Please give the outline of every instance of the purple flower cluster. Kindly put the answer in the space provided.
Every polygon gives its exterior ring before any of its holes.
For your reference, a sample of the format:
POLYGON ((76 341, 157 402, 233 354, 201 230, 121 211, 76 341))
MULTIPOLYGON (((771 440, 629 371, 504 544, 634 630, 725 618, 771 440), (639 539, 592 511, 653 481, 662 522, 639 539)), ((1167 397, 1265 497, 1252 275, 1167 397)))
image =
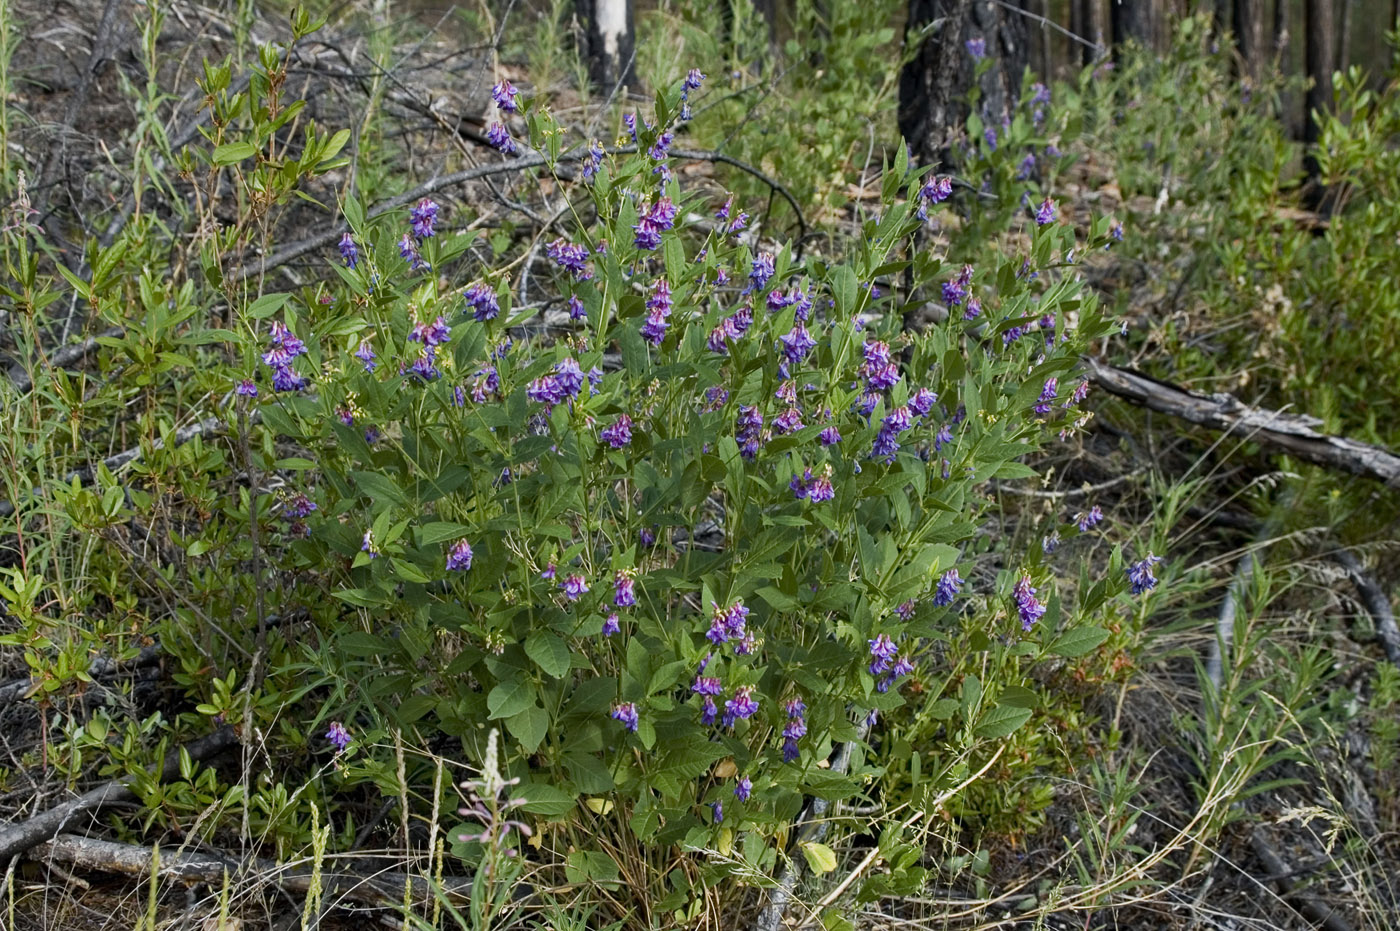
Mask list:
POLYGON ((241 379, 236 383, 234 391, 239 396, 253 398, 258 397, 258 390, 256 384, 250 379, 241 379))
POLYGON ((784 763, 790 763, 796 761, 800 755, 800 749, 797 742, 807 733, 805 718, 806 706, 800 698, 794 698, 787 702, 785 708, 789 719, 781 732, 784 739, 782 749, 784 763))
POLYGON ((934 606, 946 606, 951 604, 964 583, 956 568, 948 569, 939 579, 933 600, 934 606))
POLYGON ((1104 516, 1100 506, 1094 505, 1087 513, 1081 512, 1074 518, 1080 532, 1083 533, 1087 532, 1102 521, 1104 516))
POLYGON ((965 41, 965 47, 972 58, 976 61, 982 60, 986 55, 986 47, 985 38, 981 37, 975 37, 965 41))
POLYGON ((465 571, 471 568, 473 556, 472 548, 466 539, 461 539, 454 544, 449 551, 446 560, 446 567, 448 571, 465 571))
POLYGON ((723 689, 719 677, 706 677, 701 674, 708 663, 709 657, 701 664, 700 670, 691 689, 692 692, 703 697, 701 722, 707 726, 714 724, 718 715, 718 710, 715 699, 723 694, 723 689))
POLYGON ((620 631, 620 624, 618 615, 614 612, 609 614, 605 619, 600 632, 602 636, 609 637, 620 631))
POLYGON ((1039 206, 1035 215, 1035 220, 1038 225, 1043 226, 1055 222, 1057 215, 1057 209, 1055 204, 1048 196, 1039 206))
POLYGON ((577 397, 584 381, 584 375, 577 362, 569 357, 556 364, 554 372, 543 376, 533 381, 527 388, 527 396, 530 400, 545 404, 548 409, 577 397))
MULTIPOLYGON (((868 394, 875 395, 896 385, 900 379, 898 365, 891 359, 889 346, 884 341, 870 340, 865 343, 863 349, 864 357, 860 371, 868 394)), ((869 410, 864 412, 867 416, 874 407, 872 402, 869 410)))
POLYGON ((474 319, 480 322, 491 320, 496 318, 501 310, 496 297, 495 291, 483 282, 475 282, 464 291, 464 296, 467 306, 472 309, 474 319))
POLYGON ((1127 567, 1126 571, 1131 587, 1132 595, 1139 595, 1154 588, 1158 581, 1152 571, 1152 565, 1162 561, 1161 557, 1156 556, 1149 552, 1144 559, 1127 567))
POLYGON ((731 213, 735 197, 731 193, 722 207, 716 212, 715 217, 720 223, 719 233, 724 234, 733 234, 741 231, 746 228, 749 217, 747 213, 741 210, 731 221, 731 213))
POLYGON ((749 276, 749 285, 743 293, 748 293, 762 290, 775 273, 775 264, 773 254, 766 252, 760 252, 752 261, 749 276))
POLYGON ((604 149, 599 141, 595 140, 589 144, 588 157, 582 162, 581 173, 584 180, 591 180, 601 168, 604 149))
POLYGON ((916 196, 918 203, 915 215, 921 220, 928 220, 928 207, 942 202, 951 196, 952 190, 952 180, 948 177, 936 177, 930 176, 920 188, 916 196))
POLYGON ((678 209, 668 197, 659 197, 655 202, 649 205, 641 212, 638 223, 633 226, 635 233, 634 245, 639 249, 653 251, 659 247, 662 233, 673 228, 678 209))
POLYGON ((668 321, 672 308, 671 290, 667 281, 663 276, 654 283, 645 305, 648 312, 647 318, 641 328, 641 335, 655 346, 659 346, 664 340, 669 325, 668 321))
POLYGON ((899 434, 910 428, 912 422, 910 416, 908 407, 901 405, 890 412, 883 420, 875 438, 870 456, 892 463, 900 447, 899 434))
POLYGON ((752 787, 752 780, 747 776, 743 776, 738 780, 733 794, 741 801, 746 801, 751 797, 752 787))
POLYGON ((735 438, 740 448, 741 455, 746 459, 754 460, 763 441, 762 434, 764 420, 760 411, 754 406, 740 405, 736 420, 735 438))
POLYGON ((273 386, 275 391, 290 391, 299 390, 307 386, 308 380, 295 372, 291 364, 297 357, 308 352, 305 344, 284 324, 278 321, 273 321, 270 327, 271 342, 268 351, 262 355, 263 362, 273 370, 273 386))
POLYGON ((498 108, 504 113, 513 114, 518 112, 518 106, 514 100, 518 92, 509 80, 504 79, 492 87, 492 96, 498 108))
POLYGON ((632 419, 627 414, 621 414, 613 424, 603 428, 600 432, 600 437, 614 449, 619 449, 629 444, 632 437, 632 419))
POLYGON ((430 268, 429 263, 423 258, 417 242, 410 233, 405 233, 399 243, 400 255, 408 261, 412 271, 426 270, 430 268))
POLYGON ((737 689, 734 697, 725 701, 724 706, 725 710, 720 723, 723 728, 732 728, 737 720, 751 718, 759 709, 759 704, 753 697, 753 686, 744 686, 737 689))
POLYGON ((498 151, 506 155, 515 155, 518 150, 515 142, 502 122, 496 120, 488 126, 486 134, 487 142, 498 151))
POLYGON ((575 602, 584 594, 588 592, 589 588, 584 577, 573 572, 560 581, 559 586, 568 601, 575 602))
POLYGON ((356 267, 358 258, 358 249, 350 232, 345 232, 342 236, 339 245, 339 250, 346 266, 352 269, 356 267))
POLYGON ((623 724, 627 731, 635 733, 639 726, 639 715, 635 703, 627 702, 615 705, 611 713, 610 717, 623 724))
POLYGON ((1086 379, 1077 385, 1064 406, 1067 409, 1074 407, 1082 403, 1086 399, 1090 389, 1089 381, 1086 379))
POLYGON ((811 469, 805 469, 802 476, 794 476, 791 480, 789 486, 796 498, 808 500, 814 504, 832 500, 834 496, 834 488, 831 481, 831 467, 829 463, 822 472, 814 477, 811 469))
POLYGON ((688 72, 683 82, 681 93, 681 109, 679 117, 681 121, 688 121, 692 118, 692 114, 689 99, 690 91, 698 90, 707 77, 698 69, 692 68, 688 72))
POLYGON ((376 355, 373 350, 368 337, 362 339, 357 349, 353 354, 358 359, 362 362, 365 372, 370 373, 374 372, 377 367, 376 355))
POLYGON ((871 675, 879 678, 876 684, 877 692, 886 692, 901 677, 913 671, 913 663, 899 655, 897 646, 887 634, 879 634, 876 638, 868 641, 870 652, 872 658, 868 668, 871 675))
POLYGON ((741 600, 736 600, 733 605, 726 608, 712 602, 713 612, 711 626, 705 637, 718 646, 730 641, 738 641, 735 653, 746 654, 751 653, 754 645, 753 638, 746 628, 746 620, 750 612, 741 600))
POLYGON ((1056 377, 1052 376, 1045 381, 1037 402, 1033 407, 1034 412, 1041 415, 1049 414, 1057 395, 1058 382, 1056 377))
POLYGON ((790 434, 802 429, 804 425, 801 419, 801 411, 795 406, 791 406, 774 418, 772 425, 774 432, 779 435, 790 434))
POLYGON ((335 748, 337 754, 343 752, 349 745, 352 739, 347 729, 338 721, 332 721, 324 738, 335 748))
POLYGON ((1045 605, 1036 599, 1037 589, 1031 586, 1030 576, 1022 576, 1013 588, 1013 595, 1025 631, 1029 631, 1034 623, 1042 617, 1046 611, 1045 605))
POLYGON ((945 303, 951 307, 960 306, 967 297, 970 291, 971 281, 974 271, 973 267, 969 264, 964 266, 958 275, 942 285, 942 295, 945 303))
POLYGON ((585 246, 572 243, 560 238, 546 246, 547 255, 560 266, 572 273, 576 281, 586 281, 593 277, 592 269, 588 265, 589 251, 585 246))
POLYGON ((618 570, 614 577, 614 604, 619 607, 631 607, 637 604, 635 592, 635 578, 632 570, 618 570))
POLYGON ((420 244, 423 240, 434 236, 434 227, 439 207, 434 201, 424 197, 418 204, 410 208, 409 215, 412 234, 420 244))
POLYGON ((778 347, 783 357, 781 377, 787 377, 789 368, 800 364, 817 344, 804 325, 800 322, 796 322, 790 332, 778 338, 778 347))

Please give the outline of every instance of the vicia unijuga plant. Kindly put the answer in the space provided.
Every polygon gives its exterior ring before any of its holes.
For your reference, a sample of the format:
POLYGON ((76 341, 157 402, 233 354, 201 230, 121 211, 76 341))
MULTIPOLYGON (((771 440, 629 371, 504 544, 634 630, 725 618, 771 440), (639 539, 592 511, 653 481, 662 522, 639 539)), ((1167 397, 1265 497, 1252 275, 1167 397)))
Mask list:
MULTIPOLYGON (((1040 549, 1008 556, 1001 572, 973 571, 966 548, 978 533, 986 482, 1035 476, 1024 460, 1049 438, 1082 425, 1078 353, 1114 328, 1074 276, 1073 252, 1109 243, 1106 217, 1080 243, 1049 198, 1022 211, 1030 248, 979 268, 948 265, 915 235, 950 207, 950 178, 898 158, 885 170, 882 208, 847 255, 799 255, 799 245, 755 235, 739 204, 683 188, 669 151, 704 78, 696 71, 658 99, 652 125, 637 114, 612 150, 593 140, 563 153, 555 122, 503 84, 490 136, 504 158, 542 152, 541 178, 566 221, 516 261, 493 257, 431 200, 371 220, 353 199, 342 205, 348 227, 325 286, 262 298, 246 321, 246 379, 239 388, 260 426, 300 449, 288 462, 301 484, 281 491, 282 570, 321 580, 343 604, 347 624, 307 658, 362 686, 329 713, 359 737, 387 724, 458 739, 473 753, 491 727, 503 726, 502 769, 520 779, 521 816, 608 821, 648 843, 710 848, 783 832, 809 797, 849 798, 863 791, 862 779, 827 767, 836 746, 875 732, 910 704, 948 703, 947 759, 1009 735, 1032 715, 1026 702, 1000 703, 1002 685, 1022 682, 1036 664, 1091 651, 1107 635, 1092 622, 1109 598, 1130 597, 1121 556, 1109 576, 1062 603, 1040 549), (977 632, 974 659, 951 662, 948 644, 977 632)), ((366 738, 342 755, 341 777, 371 779, 385 771, 366 738)), ((1151 562, 1137 568, 1132 588, 1146 591, 1151 562)))

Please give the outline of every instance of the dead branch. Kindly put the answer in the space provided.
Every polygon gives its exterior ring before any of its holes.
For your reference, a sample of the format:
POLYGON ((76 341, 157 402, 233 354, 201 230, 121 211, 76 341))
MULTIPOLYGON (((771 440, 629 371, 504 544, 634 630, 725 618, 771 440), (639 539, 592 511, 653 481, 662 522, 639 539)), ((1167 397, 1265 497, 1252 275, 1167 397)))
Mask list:
POLYGON ((1251 407, 1228 394, 1204 395, 1087 357, 1085 363, 1089 377, 1099 386, 1110 393, 1151 409, 1220 431, 1237 434, 1305 461, 1360 476, 1379 480, 1394 488, 1400 488, 1400 456, 1386 449, 1347 438, 1318 432, 1321 421, 1306 415, 1287 414, 1251 407))
POLYGON ((1348 550, 1340 549, 1332 554, 1333 559, 1346 570, 1366 609, 1371 615, 1386 655, 1393 664, 1400 668, 1400 631, 1388 596, 1366 572, 1360 561, 1348 550))
MULTIPOLYGON (((313 888, 313 869, 308 865, 291 865, 260 858, 239 858, 164 849, 160 851, 158 876, 189 884, 205 883, 220 889, 226 880, 243 887, 245 883, 273 884, 290 893, 305 895, 313 888)), ((35 848, 33 858, 82 870, 150 877, 153 865, 152 849, 68 834, 63 834, 35 848)), ((420 902, 427 899, 428 881, 402 872, 379 871, 366 873, 322 868, 318 879, 324 897, 363 906, 390 907, 403 904, 408 889, 414 889, 420 902)), ((443 893, 465 900, 471 888, 471 880, 444 881, 443 893)))
MULTIPOLYGON (((116 676, 159 664, 161 656, 161 649, 159 645, 143 647, 135 658, 126 662, 119 662, 108 657, 99 656, 93 660, 88 669, 89 676, 94 680, 116 676)), ((10 704, 21 700, 30 695, 40 684, 40 680, 27 678, 14 680, 0 684, 0 705, 10 704)))
MULTIPOLYGON (((0 860, 5 860, 29 850, 57 835, 84 813, 93 813, 108 805, 136 800, 136 796, 130 787, 132 776, 108 782, 80 796, 17 824, 0 825, 0 860)), ((184 749, 194 761, 208 760, 238 743, 232 727, 226 726, 186 745, 184 749)), ((163 782, 179 776, 181 754, 177 751, 168 754, 158 775, 163 782)))

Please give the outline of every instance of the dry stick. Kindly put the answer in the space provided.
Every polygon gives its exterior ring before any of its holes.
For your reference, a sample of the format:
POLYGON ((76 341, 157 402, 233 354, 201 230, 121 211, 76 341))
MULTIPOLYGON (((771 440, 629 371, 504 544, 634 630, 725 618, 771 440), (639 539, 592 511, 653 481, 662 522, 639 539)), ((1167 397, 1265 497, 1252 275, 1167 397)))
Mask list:
POLYGON ((1332 554, 1334 560, 1346 570, 1358 592, 1365 607, 1372 617, 1386 655, 1393 664, 1400 668, 1400 631, 1388 596, 1369 576, 1360 562, 1350 551, 1343 549, 1332 554))
MULTIPOLYGON (((533 152, 512 160, 496 164, 479 166, 428 180, 411 191, 388 200, 371 209, 366 216, 373 218, 413 202, 431 193, 480 178, 546 165, 548 160, 541 154, 533 152)), ((269 255, 259 265, 245 261, 235 278, 239 282, 283 265, 317 249, 327 247, 338 240, 347 228, 342 224, 335 224, 322 233, 294 243, 269 255)), ((673 149, 671 155, 680 158, 729 164, 759 179, 786 199, 796 213, 800 229, 804 236, 807 227, 795 197, 782 184, 751 165, 720 152, 673 149)), ((560 163, 577 162, 589 157, 589 152, 581 150, 561 154, 556 161, 560 163)), ((637 151, 636 146, 624 146, 606 150, 607 154, 628 154, 637 151)))
POLYGON ((1342 437, 1320 433, 1315 429, 1322 421, 1304 415, 1286 414, 1248 406, 1228 394, 1202 395, 1089 357, 1084 360, 1089 377, 1104 390, 1157 411, 1181 418, 1193 423, 1226 432, 1247 434, 1249 439, 1284 452, 1301 460, 1384 482, 1391 487, 1400 488, 1400 456, 1384 448, 1342 437))
POLYGON ((1286 899, 1292 900, 1299 912, 1311 920, 1321 923, 1321 927, 1327 931, 1352 931, 1351 927, 1337 911, 1307 891, 1294 889, 1293 884, 1286 879, 1293 871, 1263 838, 1257 826, 1251 833, 1251 844, 1255 852, 1274 876, 1286 899))
MULTIPOLYGON (((94 812, 108 805, 136 800, 136 793, 129 787, 134 778, 129 776, 102 785, 72 800, 59 805, 18 824, 0 825, 0 860, 7 859, 31 849, 57 835, 78 816, 86 812, 94 812)), ((195 762, 213 757, 235 745, 237 738, 232 728, 227 726, 187 744, 184 749, 195 762)), ((176 778, 180 772, 181 753, 177 751, 168 754, 159 772, 159 777, 163 782, 176 778)))
MULTIPOLYGON (((243 860, 209 854, 162 851, 158 863, 158 875, 191 884, 206 883, 219 888, 225 881, 248 880, 271 883, 290 893, 305 894, 311 890, 313 879, 312 868, 294 867, 259 858, 243 860)), ((148 877, 155 865, 152 850, 137 846, 65 834, 37 848, 33 856, 49 861, 57 861, 81 869, 148 877)), ((374 907, 395 907, 401 904, 413 878, 410 874, 386 871, 367 874, 344 871, 323 871, 318 874, 322 891, 338 897, 339 901, 374 907)), ((443 890, 447 894, 464 900, 470 892, 470 880, 447 884, 443 890)))

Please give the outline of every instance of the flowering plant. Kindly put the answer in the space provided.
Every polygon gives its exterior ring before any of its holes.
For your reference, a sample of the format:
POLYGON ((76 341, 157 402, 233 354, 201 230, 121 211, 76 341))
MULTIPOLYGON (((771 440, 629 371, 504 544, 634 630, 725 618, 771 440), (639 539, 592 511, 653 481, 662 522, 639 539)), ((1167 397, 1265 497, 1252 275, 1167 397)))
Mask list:
POLYGON ((902 155, 884 171, 883 207, 848 256, 800 258, 793 245, 754 238, 733 202, 682 189, 668 154, 683 106, 704 77, 695 72, 660 100, 653 121, 628 120, 633 154, 609 154, 595 141, 561 157, 556 126, 527 99, 500 89, 502 153, 524 148, 523 124, 579 225, 547 247, 548 285, 463 257, 471 242, 431 200, 371 223, 351 200, 336 284, 324 300, 262 299, 260 309, 286 317, 264 328, 261 423, 310 451, 322 480, 295 491, 307 501, 287 530, 297 566, 326 572, 359 630, 338 634, 338 654, 376 668, 358 675, 363 704, 473 743, 498 721, 512 739, 502 765, 519 779, 520 812, 564 818, 582 797, 604 796, 637 837, 698 847, 721 841, 733 827, 775 830, 796 815, 804 796, 844 799, 860 792, 859 780, 824 768, 833 748, 906 705, 960 694, 962 724, 943 738, 958 749, 1011 734, 1031 711, 998 702, 999 682, 982 682, 945 647, 972 630, 1005 669, 1092 650, 1106 635, 1084 621, 1127 579, 1106 580, 1075 611, 1063 610, 1037 550, 998 574, 972 571, 984 483, 1035 475, 1022 461, 1050 434, 1081 423, 1076 353, 1112 328, 1074 278, 1056 271, 1075 245, 1074 230, 1043 207, 1028 250, 986 268, 952 267, 913 243, 916 232, 952 193, 947 179, 911 169, 902 155), (940 321, 917 333, 902 324, 927 294, 941 294, 940 321))

